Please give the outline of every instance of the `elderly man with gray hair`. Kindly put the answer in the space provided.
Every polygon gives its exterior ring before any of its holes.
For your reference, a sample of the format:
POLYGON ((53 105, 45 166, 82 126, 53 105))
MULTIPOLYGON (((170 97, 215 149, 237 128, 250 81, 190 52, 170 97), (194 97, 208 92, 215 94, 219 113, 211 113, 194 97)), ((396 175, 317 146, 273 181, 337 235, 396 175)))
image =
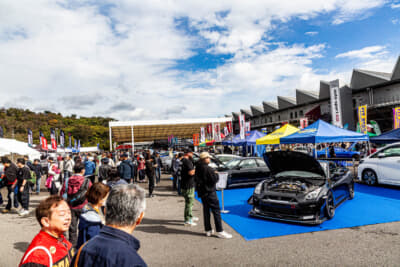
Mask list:
POLYGON ((133 184, 119 185, 113 187, 110 192, 106 202, 106 211, 105 218, 106 224, 102 229, 99 234, 83 245, 76 254, 70 266, 79 266, 83 267, 94 266, 98 267, 113 266, 123 267, 132 266, 147 266, 144 261, 137 252, 140 247, 140 242, 132 234, 137 225, 139 225, 144 215, 145 205, 145 191, 137 185, 133 184))

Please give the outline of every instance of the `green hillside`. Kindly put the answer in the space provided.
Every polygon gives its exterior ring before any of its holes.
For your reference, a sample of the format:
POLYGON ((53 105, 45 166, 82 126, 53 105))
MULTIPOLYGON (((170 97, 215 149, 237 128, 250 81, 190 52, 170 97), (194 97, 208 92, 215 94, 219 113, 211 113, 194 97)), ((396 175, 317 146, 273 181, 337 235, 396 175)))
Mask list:
POLYGON ((93 117, 83 117, 77 118, 77 115, 73 115, 64 117, 59 113, 53 113, 49 111, 45 111, 41 113, 36 113, 28 110, 13 108, 6 109, 2 108, 0 111, 0 126, 2 126, 4 130, 4 138, 14 138, 20 141, 27 142, 27 130, 28 128, 32 129, 33 135, 33 140, 34 144, 39 144, 39 132, 41 129, 50 145, 50 128, 55 128, 58 136, 61 128, 65 133, 66 145, 68 145, 68 133, 72 133, 72 146, 74 143, 74 139, 81 140, 81 146, 94 146, 99 143, 101 149, 109 149, 108 123, 113 118, 93 117))

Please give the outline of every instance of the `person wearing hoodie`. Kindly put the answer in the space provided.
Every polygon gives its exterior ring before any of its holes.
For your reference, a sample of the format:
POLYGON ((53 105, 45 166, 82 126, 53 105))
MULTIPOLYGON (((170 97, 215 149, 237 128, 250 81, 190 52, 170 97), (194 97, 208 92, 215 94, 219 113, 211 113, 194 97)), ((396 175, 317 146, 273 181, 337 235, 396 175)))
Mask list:
POLYGON ((8 195, 8 202, 5 209, 1 212, 6 213, 10 212, 10 211, 12 207, 18 208, 18 204, 17 195, 18 191, 17 186, 17 173, 18 169, 16 165, 10 161, 7 157, 3 157, 1 161, 4 166, 4 174, 2 175, 2 179, 4 179, 4 183, 7 187, 8 192, 7 197, 8 195))
POLYGON ((120 178, 124 179, 129 183, 133 182, 134 176, 134 169, 135 169, 134 165, 130 159, 128 159, 128 155, 125 153, 121 155, 121 160, 122 158, 120 165, 119 164, 118 169, 120 176, 120 178))
POLYGON ((85 171, 84 176, 88 177, 91 181, 93 184, 95 180, 95 176, 96 166, 94 162, 94 158, 91 156, 89 156, 87 160, 85 162, 85 171))
POLYGON ((93 184, 88 191, 86 195, 87 196, 88 204, 82 209, 82 213, 79 219, 79 224, 78 229, 79 231, 77 244, 76 248, 79 249, 82 245, 95 236, 99 233, 101 229, 105 222, 104 215, 102 211, 102 208, 105 204, 110 189, 111 188, 101 182, 98 182, 93 184))
POLYGON ((68 185, 66 189, 65 182, 61 190, 60 195, 63 196, 64 192, 67 192, 67 202, 71 209, 71 223, 69 229, 69 240, 73 246, 76 246, 77 240, 77 231, 78 221, 81 214, 83 208, 88 202, 86 198, 86 193, 92 184, 90 180, 84 177, 85 169, 85 164, 77 162, 74 167, 74 173, 68 180, 68 185))

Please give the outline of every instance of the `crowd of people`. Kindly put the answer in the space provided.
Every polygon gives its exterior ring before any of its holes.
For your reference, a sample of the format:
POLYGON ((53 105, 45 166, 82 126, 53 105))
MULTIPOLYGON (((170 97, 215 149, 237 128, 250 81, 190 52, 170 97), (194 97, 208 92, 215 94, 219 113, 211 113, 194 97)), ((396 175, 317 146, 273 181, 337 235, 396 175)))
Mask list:
MULTIPOLYGON (((65 266, 137 266, 147 266, 137 252, 141 244, 131 233, 141 221, 144 215, 146 193, 138 184, 148 182, 148 198, 154 197, 154 188, 161 180, 161 172, 163 165, 159 152, 142 151, 131 154, 123 153, 116 155, 105 153, 100 155, 80 154, 51 157, 44 156, 31 162, 28 157, 18 158, 15 163, 5 156, 1 160, 4 168, 0 183, 7 188, 8 202, 2 213, 17 212, 21 216, 29 215, 29 199, 31 194, 50 194, 36 209, 36 218, 41 228, 40 232, 33 239, 20 262, 20 266, 65 266), (46 191, 41 191, 41 182, 43 178, 46 191)), ((200 154, 200 160, 195 164, 193 160, 193 153, 189 148, 178 154, 172 163, 173 187, 185 199, 184 215, 184 226, 195 226, 199 218, 194 216, 192 211, 196 189, 202 201, 205 233, 208 237, 214 235, 221 238, 229 238, 233 236, 223 230, 218 199, 215 186, 218 180, 218 173, 209 166, 210 154, 204 152, 200 154), (211 211, 215 222, 216 234, 212 229, 210 221, 211 211)), ((0 194, 1 205, 3 201, 0 194)))

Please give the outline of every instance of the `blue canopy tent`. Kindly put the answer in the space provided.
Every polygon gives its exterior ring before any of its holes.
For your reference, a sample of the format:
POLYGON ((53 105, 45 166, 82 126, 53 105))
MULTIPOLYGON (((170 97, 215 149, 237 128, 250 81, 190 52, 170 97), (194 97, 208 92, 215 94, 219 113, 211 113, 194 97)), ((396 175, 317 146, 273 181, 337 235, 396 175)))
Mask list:
POLYGON ((378 136, 370 138, 370 141, 377 144, 385 144, 397 142, 400 142, 400 128, 396 129, 394 129, 390 131, 384 133, 378 136))
MULTIPOLYGON (((265 134, 255 130, 251 131, 245 133, 245 139, 240 139, 240 134, 239 134, 232 138, 232 140, 228 139, 226 139, 222 141, 222 145, 233 146, 241 146, 243 147, 243 151, 246 151, 248 147, 251 147, 252 153, 254 155, 259 155, 258 150, 262 150, 262 148, 258 149, 256 149, 256 140, 260 138, 265 136, 265 134)), ((266 146, 262 145, 258 147, 264 147, 264 151, 266 146)))
POLYGON ((322 120, 318 120, 309 126, 291 135, 284 137, 280 139, 281 144, 307 143, 321 143, 344 142, 348 142, 369 141, 368 135, 340 128, 330 124, 322 120))

